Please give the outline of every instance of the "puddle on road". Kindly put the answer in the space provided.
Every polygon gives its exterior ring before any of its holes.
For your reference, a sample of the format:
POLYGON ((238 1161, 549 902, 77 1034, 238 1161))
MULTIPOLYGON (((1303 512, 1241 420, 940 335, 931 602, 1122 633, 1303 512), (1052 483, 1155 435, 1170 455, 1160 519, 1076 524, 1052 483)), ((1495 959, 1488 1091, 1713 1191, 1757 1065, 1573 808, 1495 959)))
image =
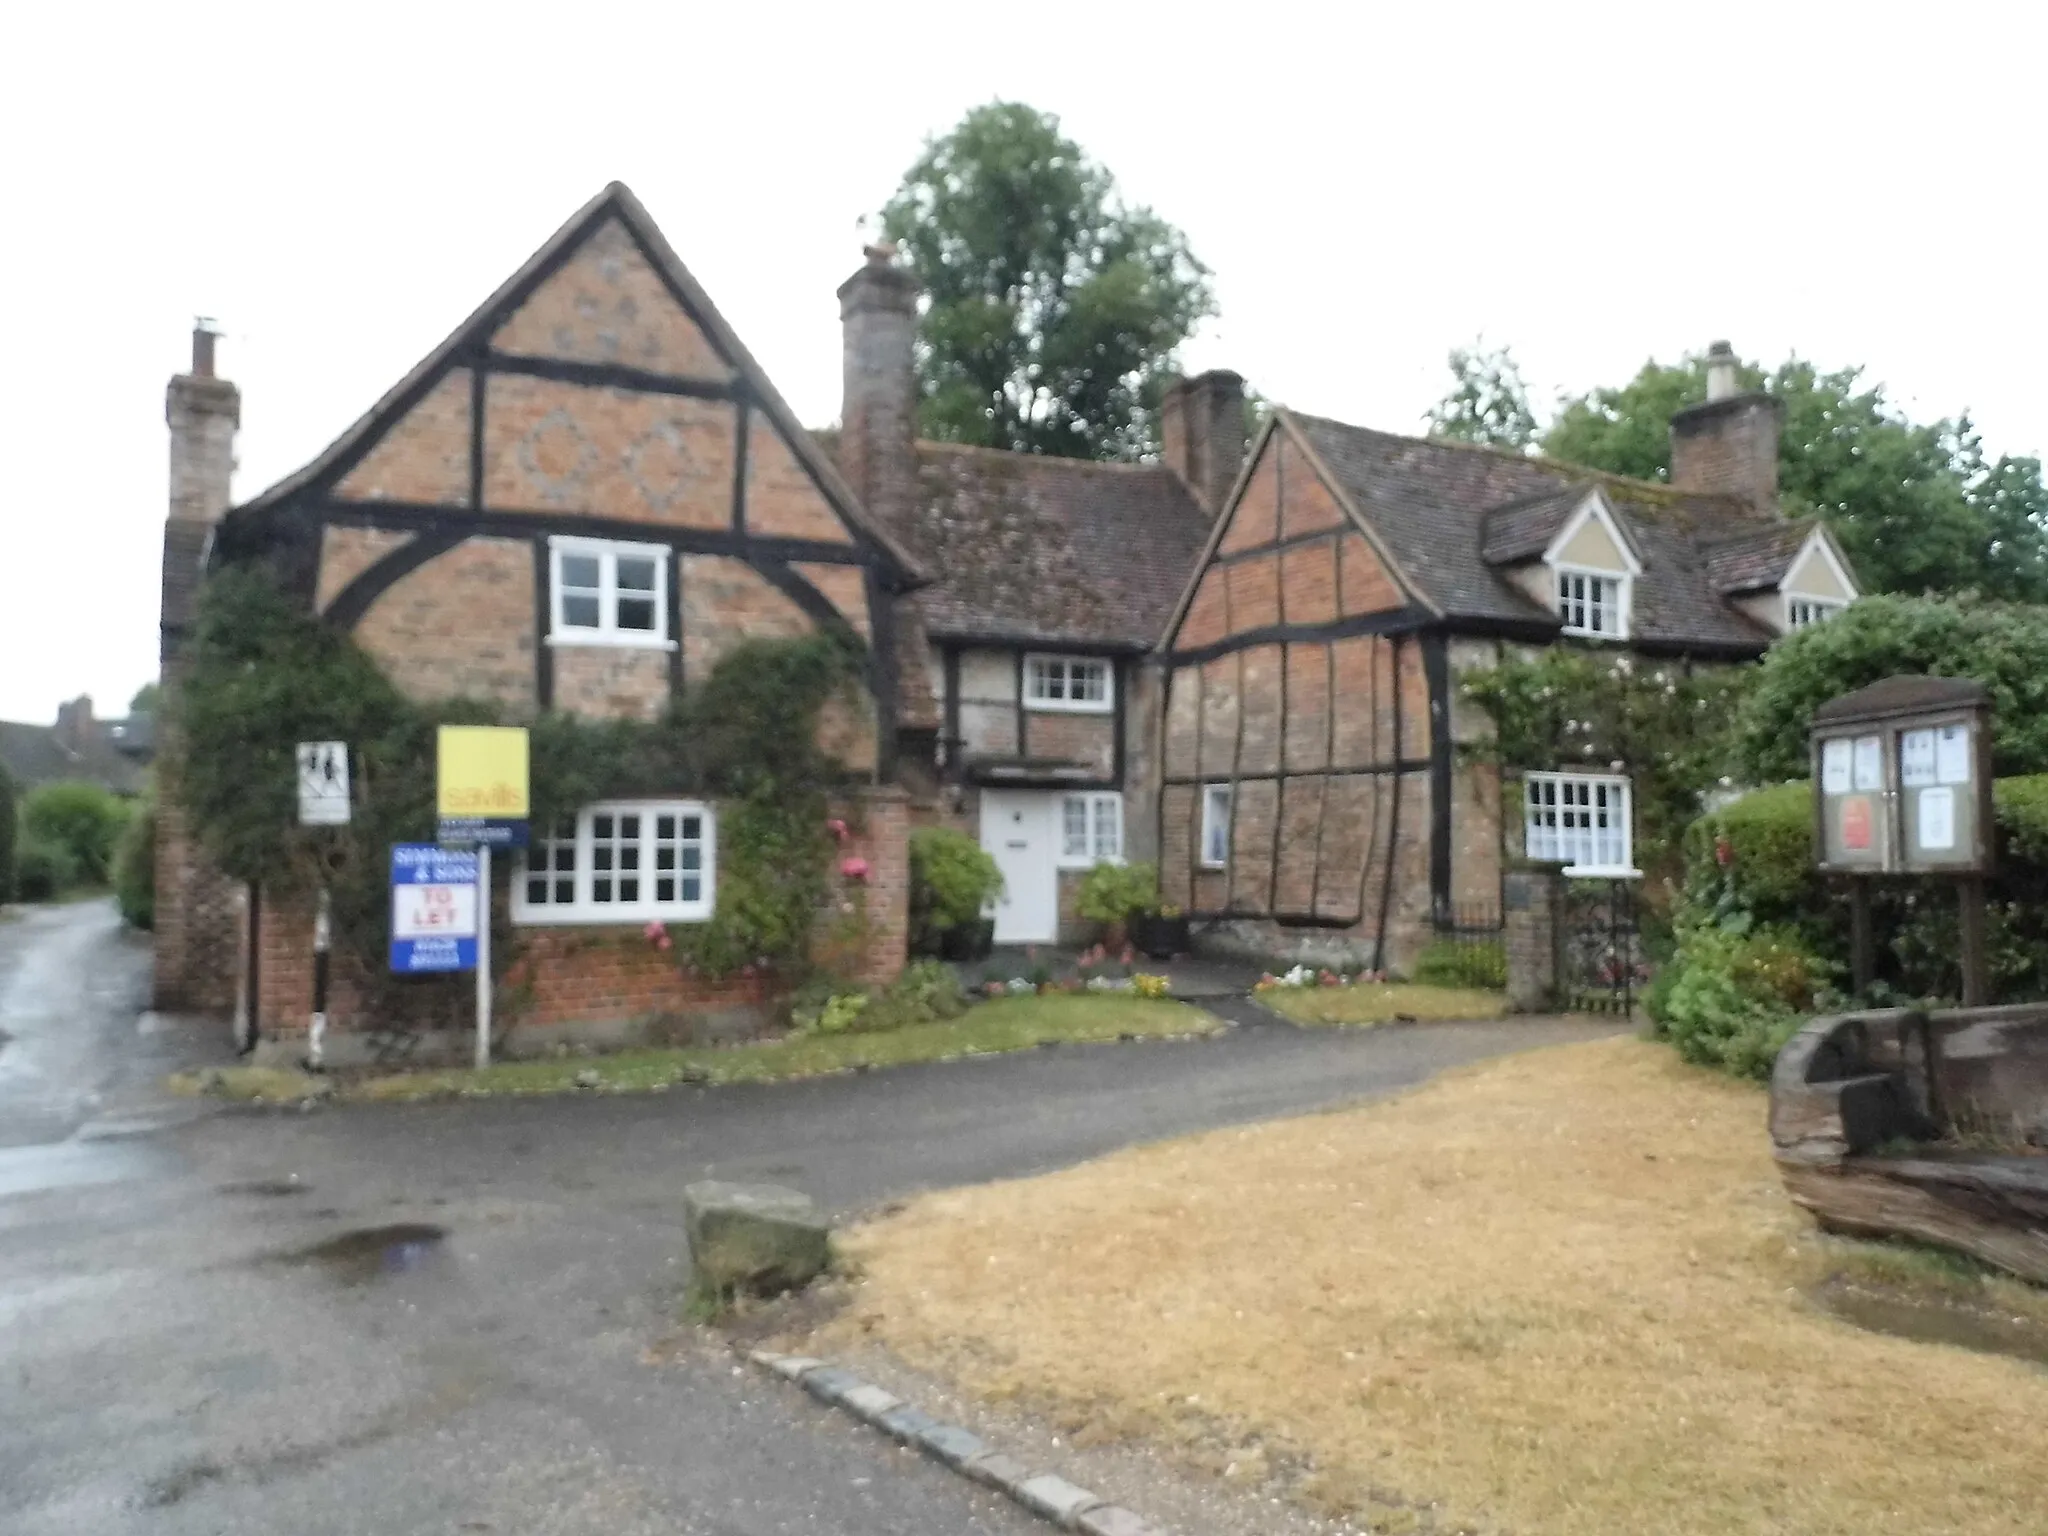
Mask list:
POLYGON ((446 1228, 424 1223, 399 1223, 355 1230, 279 1256, 277 1262, 316 1269, 341 1284, 355 1286, 427 1271, 441 1264, 446 1228))
POLYGON ((1950 1345, 1986 1353, 1999 1354, 2048 1367, 2048 1331, 2039 1324, 1984 1310, 1911 1300, 1838 1284, 1827 1284, 1812 1292, 1814 1303, 1833 1316, 1863 1329, 1916 1341, 1950 1345))

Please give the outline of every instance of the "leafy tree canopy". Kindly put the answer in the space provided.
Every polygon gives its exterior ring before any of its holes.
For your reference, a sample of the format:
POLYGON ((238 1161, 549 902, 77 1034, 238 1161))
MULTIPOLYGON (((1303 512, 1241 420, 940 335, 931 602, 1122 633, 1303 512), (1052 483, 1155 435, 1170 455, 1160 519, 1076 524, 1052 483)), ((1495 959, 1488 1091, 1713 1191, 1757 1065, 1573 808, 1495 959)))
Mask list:
POLYGON ((1486 351, 1481 340, 1469 348, 1453 348, 1447 359, 1456 384, 1426 415, 1430 436, 1525 451, 1538 436, 1538 425, 1523 379, 1508 347, 1486 351))
MULTIPOLYGON (((1780 494, 1789 514, 1818 514, 1829 522, 1868 589, 1913 593, 1972 590, 2001 600, 2048 601, 2048 496, 2038 459, 2010 457, 1989 461, 1967 416, 1917 425, 1892 406, 1879 385, 1864 386, 1859 367, 1823 372, 1796 357, 1767 374, 1752 364, 1741 369, 1743 387, 1768 391, 1786 406, 1780 453, 1780 494)), ((1677 410, 1706 398, 1705 357, 1692 355, 1674 366, 1648 361, 1631 382, 1565 400, 1539 445, 1549 457, 1641 478, 1669 478, 1669 420, 1677 410)))
POLYGON ((1759 785, 1808 775, 1808 729, 1814 708, 1829 699, 1899 673, 1975 678, 1990 690, 1994 715, 1994 767, 2000 776, 2048 772, 2048 609, 1979 599, 1883 596, 1866 598, 1827 622, 1800 630, 1776 643, 1753 673, 1738 721, 1738 752, 1743 778, 1759 785))
POLYGON ((1176 367, 1176 349, 1214 306, 1207 270, 1193 255, 1183 234, 1146 208, 1124 206, 1110 173, 1061 133, 1058 118, 1020 103, 995 102, 973 109, 949 134, 931 140, 881 214, 882 230, 905 254, 928 296, 917 352, 923 433, 936 439, 1078 458, 1133 459, 1157 448, 1156 401, 1176 367))
POLYGON ((161 694, 160 684, 153 680, 141 686, 131 698, 128 708, 131 714, 154 713, 159 706, 161 694))

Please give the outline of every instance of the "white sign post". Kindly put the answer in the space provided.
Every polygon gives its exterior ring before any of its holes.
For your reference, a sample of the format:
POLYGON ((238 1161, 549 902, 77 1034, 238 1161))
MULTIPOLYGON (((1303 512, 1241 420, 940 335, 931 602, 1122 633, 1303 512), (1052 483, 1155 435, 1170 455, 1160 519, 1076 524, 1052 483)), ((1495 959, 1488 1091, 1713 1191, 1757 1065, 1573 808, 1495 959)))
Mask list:
POLYGON ((297 748, 297 769, 299 821, 302 826, 341 826, 350 823, 349 764, 347 746, 342 742, 301 742, 297 748))

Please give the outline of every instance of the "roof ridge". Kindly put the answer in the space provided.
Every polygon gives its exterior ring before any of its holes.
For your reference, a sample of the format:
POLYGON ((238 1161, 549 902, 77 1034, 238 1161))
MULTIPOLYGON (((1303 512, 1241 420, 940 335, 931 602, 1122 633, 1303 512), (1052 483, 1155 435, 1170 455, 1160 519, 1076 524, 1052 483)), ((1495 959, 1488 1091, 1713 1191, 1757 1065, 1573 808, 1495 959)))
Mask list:
POLYGON ((1055 464, 1082 468, 1124 471, 1151 471, 1173 473, 1170 467, 1160 460, 1106 461, 1043 453, 1032 453, 990 445, 959 443, 933 439, 918 438, 913 446, 920 451, 927 449, 1002 459, 1008 461, 1055 464))
POLYGON ((1390 432, 1315 414, 1289 410, 1295 418, 1407 444, 1482 455, 1559 474, 1588 479, 1603 486, 1622 487, 1660 501, 1693 498, 1732 504, 1743 503, 1743 498, 1728 493, 1680 490, 1666 482, 1647 480, 1539 454, 1530 454, 1487 444, 1471 443, 1456 439, 1390 432))

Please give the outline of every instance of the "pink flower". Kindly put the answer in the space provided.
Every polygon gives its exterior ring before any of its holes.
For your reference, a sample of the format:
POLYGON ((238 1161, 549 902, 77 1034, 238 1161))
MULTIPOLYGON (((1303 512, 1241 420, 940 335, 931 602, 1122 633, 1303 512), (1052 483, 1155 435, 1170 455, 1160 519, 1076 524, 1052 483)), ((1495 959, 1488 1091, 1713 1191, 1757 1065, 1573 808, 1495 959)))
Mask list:
POLYGON ((664 932, 656 942, 656 947, 663 951, 669 951, 672 947, 672 939, 664 932))
POLYGON ((866 859, 858 857, 849 857, 841 862, 840 873, 846 878, 865 882, 869 878, 870 866, 866 859))
POLYGON ((643 929, 643 935, 650 942, 664 948, 669 947, 665 926, 662 922, 657 920, 648 922, 643 929))
POLYGON ((846 842, 850 835, 848 825, 843 819, 837 818, 828 819, 826 824, 828 829, 837 840, 842 843, 846 842))

